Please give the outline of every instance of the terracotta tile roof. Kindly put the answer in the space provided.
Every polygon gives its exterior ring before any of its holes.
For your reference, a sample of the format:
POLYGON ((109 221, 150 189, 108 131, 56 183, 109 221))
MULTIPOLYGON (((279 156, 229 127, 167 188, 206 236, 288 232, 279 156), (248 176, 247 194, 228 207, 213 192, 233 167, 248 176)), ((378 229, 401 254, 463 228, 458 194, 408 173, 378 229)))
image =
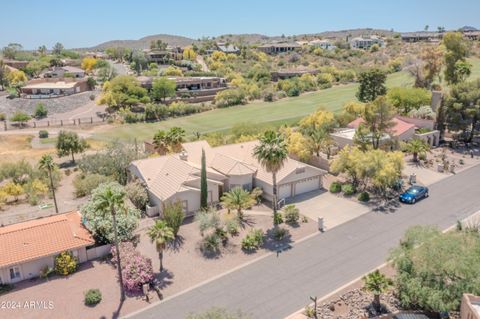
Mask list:
MULTIPOLYGON (((396 117, 393 120, 394 124, 395 123, 391 130, 392 135, 396 137, 401 135, 409 130, 416 127, 415 126, 414 124, 408 123, 396 117)), ((348 124, 347 127, 356 129, 365 121, 361 118, 358 118, 348 124)))
POLYGON ((18 264, 59 253, 66 250, 70 250, 94 244, 94 241, 91 235, 81 222, 81 214, 78 212, 71 212, 11 225, 0 228, 0 267, 5 267, 11 265, 18 264))

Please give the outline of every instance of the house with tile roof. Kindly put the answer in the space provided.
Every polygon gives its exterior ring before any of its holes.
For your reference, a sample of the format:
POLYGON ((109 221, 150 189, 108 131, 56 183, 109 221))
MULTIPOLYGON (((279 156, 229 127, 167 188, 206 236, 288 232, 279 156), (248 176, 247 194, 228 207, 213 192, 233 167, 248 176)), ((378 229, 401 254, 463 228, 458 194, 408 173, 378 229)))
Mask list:
MULTIPOLYGON (((132 162, 129 168, 132 177, 140 179, 147 188, 151 207, 149 215, 161 214, 164 205, 169 202, 181 201, 186 214, 191 215, 200 209, 200 177, 202 148, 205 153, 207 169, 208 200, 210 204, 218 203, 223 193, 237 187, 249 190, 259 186, 263 191, 263 197, 268 200, 273 200, 273 185, 271 173, 267 172, 253 156, 253 151, 258 141, 212 147, 205 141, 198 141, 183 144, 181 153, 139 160, 132 162)), ((288 157, 283 167, 277 174, 278 196, 279 200, 290 198, 300 194, 322 188, 322 176, 327 172, 288 157)))
MULTIPOLYGON (((414 138, 423 140, 432 147, 439 145, 439 131, 434 129, 434 120, 420 119, 396 115, 391 122, 395 123, 385 135, 381 139, 380 143, 382 144, 392 140, 407 142, 414 138)), ((356 131, 361 124, 365 122, 363 119, 359 117, 348 124, 346 128, 342 128, 335 131, 331 135, 334 140, 339 147, 342 148, 347 145, 353 145, 356 131)))
POLYGON ((23 280, 38 277, 42 269, 46 266, 53 267, 55 256, 64 251, 71 251, 80 263, 87 261, 87 253, 86 248, 93 245, 95 242, 90 233, 82 224, 82 218, 80 212, 71 212, 0 227, 0 283, 14 283, 23 280))

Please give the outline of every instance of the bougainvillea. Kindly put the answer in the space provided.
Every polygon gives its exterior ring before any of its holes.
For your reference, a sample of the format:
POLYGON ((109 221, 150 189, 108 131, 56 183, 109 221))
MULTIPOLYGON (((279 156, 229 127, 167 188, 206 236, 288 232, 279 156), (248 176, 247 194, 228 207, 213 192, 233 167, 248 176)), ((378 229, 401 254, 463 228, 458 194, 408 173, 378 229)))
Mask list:
MULTIPOLYGON (((143 284, 151 282, 154 278, 153 269, 151 259, 147 258, 136 251, 132 243, 128 242, 123 242, 119 244, 123 279, 125 289, 129 292, 141 292, 143 284)), ((116 265, 116 251, 114 245, 111 250, 112 256, 112 262, 116 265)))

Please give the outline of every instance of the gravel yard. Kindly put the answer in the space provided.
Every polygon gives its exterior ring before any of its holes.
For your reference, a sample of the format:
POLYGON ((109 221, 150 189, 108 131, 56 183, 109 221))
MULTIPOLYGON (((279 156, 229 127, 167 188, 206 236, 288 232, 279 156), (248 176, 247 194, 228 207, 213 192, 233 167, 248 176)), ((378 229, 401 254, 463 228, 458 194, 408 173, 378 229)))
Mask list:
POLYGON ((5 113, 8 117, 18 110, 31 114, 33 113, 37 104, 42 103, 46 106, 50 118, 53 114, 69 112, 76 109, 90 102, 91 102, 90 97, 93 94, 97 96, 98 92, 86 91, 88 92, 84 92, 63 97, 47 99, 25 99, 21 98, 9 99, 5 96, 0 96, 0 112, 5 113))

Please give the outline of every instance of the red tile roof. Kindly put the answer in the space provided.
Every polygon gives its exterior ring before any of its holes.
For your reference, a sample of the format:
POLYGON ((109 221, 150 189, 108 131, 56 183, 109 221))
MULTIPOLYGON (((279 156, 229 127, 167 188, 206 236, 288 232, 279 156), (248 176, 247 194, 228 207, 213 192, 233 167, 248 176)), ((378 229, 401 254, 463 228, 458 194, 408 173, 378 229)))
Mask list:
POLYGON ((11 265, 22 263, 59 253, 66 250, 71 250, 92 245, 94 241, 91 235, 81 222, 81 214, 78 212, 71 212, 11 225, 0 228, 0 267, 5 267, 11 265))
MULTIPOLYGON (((395 124, 391 129, 391 133, 395 136, 399 136, 406 132, 412 128, 416 128, 414 124, 408 123, 396 117, 392 120, 395 124)), ((365 121, 361 118, 358 118, 348 124, 347 127, 356 129, 365 121)))

